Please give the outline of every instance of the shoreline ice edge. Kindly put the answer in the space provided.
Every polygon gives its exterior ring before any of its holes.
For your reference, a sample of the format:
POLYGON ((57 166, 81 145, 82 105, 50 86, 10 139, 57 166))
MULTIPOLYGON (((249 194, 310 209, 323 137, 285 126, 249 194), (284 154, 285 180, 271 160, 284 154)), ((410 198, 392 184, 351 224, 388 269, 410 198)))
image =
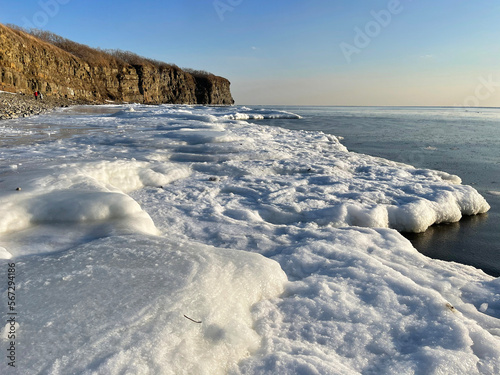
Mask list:
POLYGON ((20 322, 21 343, 24 332, 41 339, 40 331, 69 343, 54 348, 55 362, 49 364, 36 346, 24 352, 28 372, 44 366, 50 374, 78 370, 114 374, 126 369, 156 373, 227 371, 234 373, 289 373, 304 371, 324 373, 351 373, 368 372, 409 373, 423 365, 432 373, 444 369, 474 373, 492 373, 499 370, 499 281, 471 267, 432 260, 421 255, 398 233, 386 226, 419 231, 435 222, 454 221, 463 214, 486 212, 490 206, 473 188, 461 185, 457 177, 349 152, 332 136, 251 125, 239 119, 277 116, 281 113, 252 113, 252 109, 167 106, 152 108, 131 105, 116 114, 74 118, 111 131, 35 146, 33 159, 14 152, 2 173, 2 207, 12 206, 0 221, 3 234, 0 244, 25 271, 21 286, 26 292, 26 320, 20 322), (181 310, 169 320, 162 315, 167 305, 183 306, 185 300, 201 309, 196 319, 217 323, 197 325, 180 316, 181 310), (135 291, 138 277, 158 268, 160 284, 145 280, 143 289, 135 291), (79 300, 87 302, 94 313, 107 318, 91 326, 79 300), (163 324, 190 328, 186 336, 155 328, 163 324), (167 283, 179 282, 188 275, 195 285, 167 287, 167 283), (223 306, 238 306, 236 318, 220 311, 223 306), (91 301, 103 284, 103 306, 91 301), (205 368, 198 367, 207 354, 216 358, 205 368), (48 303, 39 309, 41 292, 48 303), (169 266, 167 253, 179 261, 169 266), (103 333, 96 344, 93 329, 103 333), (122 311, 109 310, 112 305, 123 306, 122 311), (167 289, 180 291, 166 298, 167 289), (145 311, 133 306, 140 299, 145 311), (136 321, 122 312, 133 311, 136 321), (59 290, 69 299, 56 298, 59 290), (157 350, 147 351, 153 341, 157 350), (153 292, 150 301, 142 297, 153 292), (116 332, 128 332, 122 339, 116 332), (82 293, 71 298, 71 291, 82 293))

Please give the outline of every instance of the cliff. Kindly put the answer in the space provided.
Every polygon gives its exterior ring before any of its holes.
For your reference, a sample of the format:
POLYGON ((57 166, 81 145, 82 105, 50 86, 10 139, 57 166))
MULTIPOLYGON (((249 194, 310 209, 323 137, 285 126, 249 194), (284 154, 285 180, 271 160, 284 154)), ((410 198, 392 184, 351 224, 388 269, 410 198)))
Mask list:
POLYGON ((37 90, 48 96, 96 103, 103 103, 107 100, 153 104, 169 103, 178 104, 195 104, 230 105, 234 103, 230 90, 230 82, 225 78, 209 74, 198 74, 185 71, 175 66, 140 58, 138 62, 132 63, 111 54, 61 39, 80 47, 86 53, 82 54, 68 52, 69 48, 65 50, 32 35, 0 24, 0 90, 30 94, 37 90))

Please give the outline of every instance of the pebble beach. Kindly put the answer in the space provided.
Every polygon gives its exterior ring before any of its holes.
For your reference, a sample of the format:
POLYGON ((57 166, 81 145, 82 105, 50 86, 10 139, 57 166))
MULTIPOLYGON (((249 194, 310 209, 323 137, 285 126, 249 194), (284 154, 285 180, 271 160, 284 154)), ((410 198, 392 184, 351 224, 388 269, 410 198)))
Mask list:
POLYGON ((58 107, 68 107, 69 105, 82 104, 71 100, 58 98, 46 97, 37 100, 33 95, 17 94, 6 92, 0 92, 0 120, 7 119, 13 119, 23 117, 27 117, 40 114, 54 109, 58 107))

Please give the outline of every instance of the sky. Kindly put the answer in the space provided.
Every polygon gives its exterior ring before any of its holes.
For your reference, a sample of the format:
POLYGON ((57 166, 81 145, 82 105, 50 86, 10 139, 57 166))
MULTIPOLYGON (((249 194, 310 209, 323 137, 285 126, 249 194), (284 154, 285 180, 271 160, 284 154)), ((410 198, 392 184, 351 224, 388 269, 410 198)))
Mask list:
POLYGON ((433 106, 500 106, 500 3, 496 0, 471 1, 467 0, 307 0, 177 0, 173 1, 87 0, 0 0, 0 23, 48 30, 77 42, 100 48, 129 50, 143 56, 190 68, 206 70, 229 79, 236 104, 299 105, 433 106))

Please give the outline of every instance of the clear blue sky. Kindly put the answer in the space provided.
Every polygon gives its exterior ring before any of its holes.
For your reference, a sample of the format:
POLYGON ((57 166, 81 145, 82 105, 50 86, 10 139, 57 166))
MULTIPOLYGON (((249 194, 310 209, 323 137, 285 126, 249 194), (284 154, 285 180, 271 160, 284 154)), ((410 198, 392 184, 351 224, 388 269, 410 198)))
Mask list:
POLYGON ((496 0, 471 1, 467 0, 392 0, 388 1, 370 0, 177 0, 173 1, 41 0, 0 0, 0 22, 41 28, 94 47, 129 50, 144 56, 191 68, 207 70, 227 78, 232 82, 232 91, 237 104, 390 105, 463 105, 500 106, 500 3, 496 0))

